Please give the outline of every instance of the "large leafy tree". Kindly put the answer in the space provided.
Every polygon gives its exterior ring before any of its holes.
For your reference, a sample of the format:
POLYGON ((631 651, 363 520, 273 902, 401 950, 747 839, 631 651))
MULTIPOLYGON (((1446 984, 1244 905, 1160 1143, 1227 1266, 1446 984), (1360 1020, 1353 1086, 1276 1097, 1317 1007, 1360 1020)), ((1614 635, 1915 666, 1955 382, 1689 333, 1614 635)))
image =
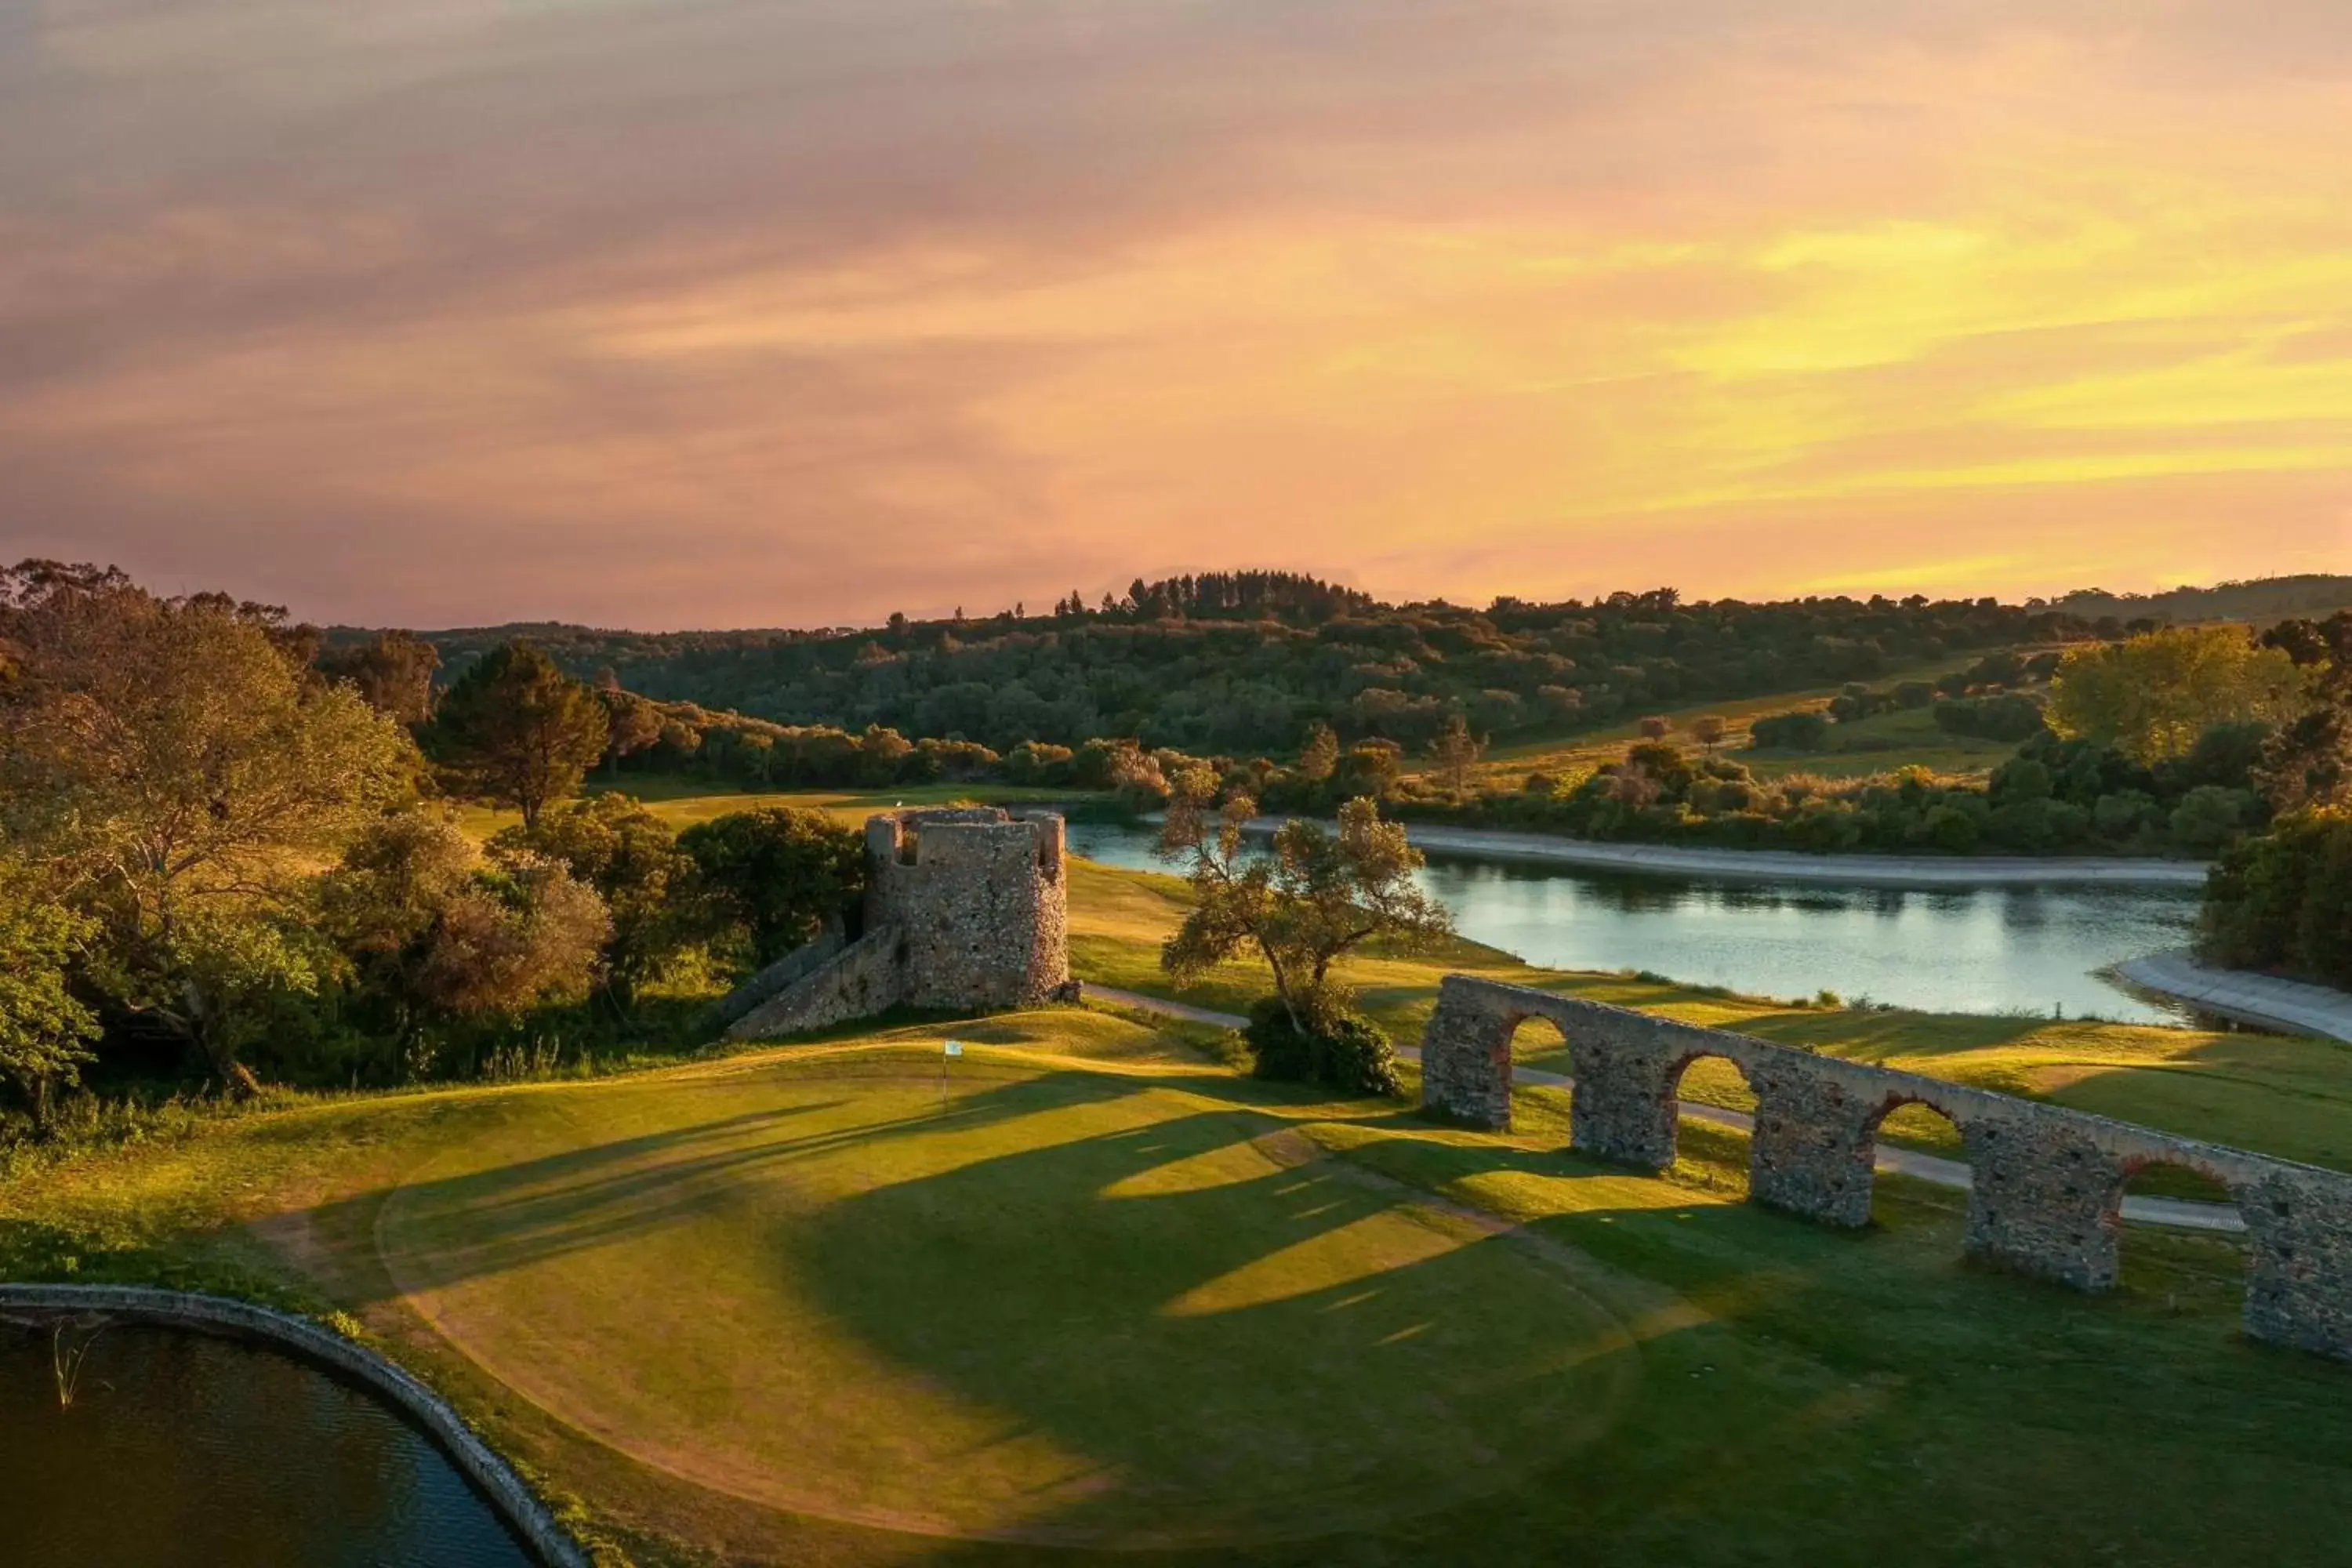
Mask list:
POLYGON ((2304 808, 2352 805, 2352 612, 2340 612, 2323 621, 2288 620, 2264 633, 2263 644, 2280 650, 2308 676, 2315 703, 2269 737, 2255 773, 2256 782, 2274 811, 2285 813, 2304 808))
POLYGON ((331 649, 320 656, 318 666, 329 677, 348 681, 373 708, 410 727, 423 723, 431 715, 433 678, 441 662, 436 646, 404 630, 387 630, 363 644, 331 649))
POLYGON ((615 673, 608 669, 600 673, 595 688, 598 700, 604 706, 609 728, 604 760, 615 775, 622 759, 653 746, 663 738, 664 720, 658 705, 621 687, 615 673))
POLYGON ((1300 777, 1312 784, 1319 785, 1331 777, 1338 763, 1339 750, 1337 734, 1328 723, 1318 721, 1310 725, 1307 738, 1301 748, 1297 771, 1300 777))
POLYGON ((723 816, 681 832, 677 846, 696 863, 703 887, 721 916, 740 929, 757 963, 763 965, 819 934, 827 921, 843 917, 863 889, 865 877, 862 836, 817 812, 774 806, 723 816))
POLYGON ((2242 627, 2227 625, 2160 628, 2117 643, 2085 645, 2068 652, 2053 678, 2046 721, 2058 734, 2115 747, 2143 765, 2186 754, 2206 731, 2217 725, 2285 721, 2304 706, 2308 681, 2285 650, 2261 645, 2242 627))
POLYGON ((590 688, 567 677, 544 652, 526 642, 509 642, 491 649, 445 693, 429 732, 433 752, 476 792, 520 809, 526 826, 535 825, 547 803, 572 795, 605 751, 611 730, 604 704, 590 688))
POLYGON ((68 988, 68 972, 96 933, 95 923, 48 900, 38 879, 22 866, 0 859, 0 1080, 13 1087, 26 1104, 37 1129, 47 1126, 54 1090, 78 1082, 79 1068, 93 1058, 85 1047, 100 1033, 95 1016, 68 988))
POLYGON ((709 923, 697 883, 697 868, 667 824, 629 795, 607 793, 551 805, 532 826, 508 828, 492 838, 489 850, 501 860, 530 853, 563 865, 573 878, 596 890, 609 910, 612 925, 603 961, 604 982, 614 1005, 626 1012, 644 985, 658 978, 683 951, 701 938, 709 923))
POLYGON ((1376 939, 1409 952, 1452 931, 1451 915, 1443 903, 1417 887, 1412 875, 1423 862, 1400 825, 1381 820, 1371 798, 1352 799, 1340 809, 1336 832, 1308 820, 1287 821, 1276 832, 1269 855, 1253 854, 1245 845, 1244 830, 1256 811, 1255 801, 1236 792, 1212 815, 1216 779, 1205 768, 1181 773, 1171 795, 1159 847, 1163 858, 1186 865, 1194 906, 1163 946, 1161 965, 1179 981, 1195 978, 1229 958, 1254 949, 1267 965, 1283 1008, 1294 1028, 1310 1032, 1337 1026, 1347 1000, 1330 973, 1339 957, 1376 939))
POLYGON ((286 630, 281 612, 209 595, 163 600, 112 571, 32 561, 0 574, 0 639, 12 644, 16 675, 0 693, 0 823, 74 910, 97 922, 86 971, 121 1006, 175 1030, 201 1051, 223 1084, 243 1092, 255 1081, 237 1058, 259 1007, 271 998, 316 987, 315 945, 297 918, 304 861, 327 852, 408 787, 415 767, 407 736, 345 685, 326 681, 310 668, 307 639, 286 630))
POLYGON ((1447 790, 1457 795, 1466 793, 1472 782, 1474 769, 1483 748, 1472 734, 1463 714, 1450 714, 1428 750, 1438 777, 1447 790))
POLYGON ((2200 946, 2207 957, 2223 965, 2256 969, 2284 969, 2332 986, 2352 986, 2352 812, 2315 807, 2279 818, 2267 833, 2229 846, 2210 875, 2201 921, 2200 946))
POLYGON ((499 864, 487 863, 470 840, 449 824, 413 810, 389 814, 357 837, 316 889, 320 923, 351 963, 367 1005, 378 1009, 397 1053, 412 1071, 430 1061, 436 1048, 436 1032, 468 1020, 513 1016, 544 1003, 578 1000, 591 984, 613 925, 595 892, 557 861, 512 845, 499 864))

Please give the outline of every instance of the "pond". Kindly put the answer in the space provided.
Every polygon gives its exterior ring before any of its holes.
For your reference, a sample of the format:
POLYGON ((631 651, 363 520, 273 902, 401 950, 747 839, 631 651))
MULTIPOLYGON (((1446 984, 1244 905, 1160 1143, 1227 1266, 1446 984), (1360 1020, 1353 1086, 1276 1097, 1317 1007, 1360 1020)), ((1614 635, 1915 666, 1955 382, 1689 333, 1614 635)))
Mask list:
POLYGON ((0 1321, 0 1563, 208 1568, 302 1564, 306 1568, 527 1568, 535 1561, 430 1441, 369 1394, 276 1351, 201 1333, 131 1323, 104 1328, 90 1341, 70 1408, 59 1408, 50 1332, 0 1321))
MULTIPOLYGON (((1809 997, 1826 988, 1843 996, 1933 1011, 2086 1016, 2132 1022, 2184 1023, 2188 1012, 2124 990, 2099 974, 2116 963, 2189 942, 2199 905, 2196 889, 2113 886, 1915 889, 1694 880, 1676 877, 1486 861, 1433 854, 1419 880, 1451 907, 1462 934, 1538 965, 1578 970, 1655 972, 1679 981, 1777 997, 1809 997)), ((1150 827, 1072 820, 1069 850, 1111 866, 1167 870, 1151 854, 1150 827)))

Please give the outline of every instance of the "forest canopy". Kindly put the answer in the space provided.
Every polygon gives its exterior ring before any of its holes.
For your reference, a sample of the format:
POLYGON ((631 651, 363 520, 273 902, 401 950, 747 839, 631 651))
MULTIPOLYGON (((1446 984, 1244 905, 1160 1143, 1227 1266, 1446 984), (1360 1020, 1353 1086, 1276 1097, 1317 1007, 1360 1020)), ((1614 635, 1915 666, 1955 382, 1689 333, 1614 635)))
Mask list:
POLYGON ((1050 612, 911 621, 852 631, 645 634, 555 626, 428 634, 449 679, 521 634, 577 679, 601 677, 644 697, 730 710, 782 725, 886 730, 1005 751, 1027 742, 1073 747, 1103 736, 1198 752, 1293 752, 1318 722, 1349 740, 1386 739, 1419 751, 1457 713, 1482 737, 1555 733, 1615 723, 1657 708, 1873 679, 1906 667, 1998 647, 2124 635, 2126 625, 1988 599, 1842 598, 1686 604, 1668 588, 1540 605, 1500 597, 1481 610, 1438 602, 1391 605, 1307 576, 1235 572, 1134 583, 1125 595, 1088 605, 1073 591, 1050 612))

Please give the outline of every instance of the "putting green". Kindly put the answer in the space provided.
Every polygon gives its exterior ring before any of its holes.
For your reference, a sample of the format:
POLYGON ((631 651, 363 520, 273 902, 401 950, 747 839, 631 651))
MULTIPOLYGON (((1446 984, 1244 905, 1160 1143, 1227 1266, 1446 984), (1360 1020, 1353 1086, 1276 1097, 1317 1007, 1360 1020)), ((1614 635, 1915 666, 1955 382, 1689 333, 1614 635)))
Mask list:
POLYGON ((1641 1354, 1631 1335, 1559 1258, 1312 1152, 1271 1109, 1179 1068, 1084 1063, 984 1048, 961 1059, 943 1091, 936 1044, 770 1061, 733 1071, 563 1088, 513 1097, 496 1123, 414 1173, 383 1207, 377 1245, 399 1286, 444 1335, 511 1389, 619 1450, 698 1484, 785 1510, 936 1534, 1135 1546, 1234 1543, 1372 1527, 1510 1488, 1606 1431, 1640 1380, 1641 1354))

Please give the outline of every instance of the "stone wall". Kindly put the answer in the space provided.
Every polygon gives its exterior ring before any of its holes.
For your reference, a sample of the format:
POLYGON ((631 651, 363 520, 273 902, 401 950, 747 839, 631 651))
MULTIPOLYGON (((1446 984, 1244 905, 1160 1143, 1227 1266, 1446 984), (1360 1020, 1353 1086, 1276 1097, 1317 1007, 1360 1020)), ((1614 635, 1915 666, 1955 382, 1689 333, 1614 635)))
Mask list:
POLYGON ((1560 1028, 1572 1063, 1570 1147, 1606 1160, 1657 1171, 1675 1159, 1677 1084, 1691 1061, 1713 1055, 1734 1062, 1758 1098, 1749 1156, 1751 1201, 1829 1225, 1853 1227, 1868 1224, 1877 1128, 1890 1110, 1907 1102, 1929 1105, 1959 1129, 1972 1175, 1966 1246, 1982 1258, 2085 1290, 2105 1289, 2116 1280, 2123 1187, 2134 1172, 2157 1164, 2193 1170, 2228 1187, 2247 1222, 2251 1258, 2243 1324, 2250 1336, 2352 1359, 2352 1176, 2160 1133, 2127 1123, 1601 1005, 1468 976, 1448 976, 1423 1036, 1423 1106, 1454 1119, 1497 1131, 1510 1126, 1511 1037, 1527 1018, 1547 1018, 1560 1028))
POLYGON ((816 939, 791 951, 732 990, 710 1009, 708 1026, 723 1027, 731 1026, 805 977, 843 950, 848 941, 839 920, 830 920, 816 939))
POLYGON ((866 936, 801 973, 793 956, 782 962, 761 998, 726 1030, 730 1039, 764 1038, 824 1027, 904 1005, 944 1011, 976 1011, 1038 1005, 1069 994, 1064 821, 1057 816, 1018 821, 999 808, 907 809, 874 816, 866 823, 866 936))
POLYGON ((740 1040, 771 1038, 814 1030, 884 1012, 908 1000, 904 936, 896 928, 881 927, 840 949, 807 973, 743 1016, 727 1030, 727 1038, 740 1040))

